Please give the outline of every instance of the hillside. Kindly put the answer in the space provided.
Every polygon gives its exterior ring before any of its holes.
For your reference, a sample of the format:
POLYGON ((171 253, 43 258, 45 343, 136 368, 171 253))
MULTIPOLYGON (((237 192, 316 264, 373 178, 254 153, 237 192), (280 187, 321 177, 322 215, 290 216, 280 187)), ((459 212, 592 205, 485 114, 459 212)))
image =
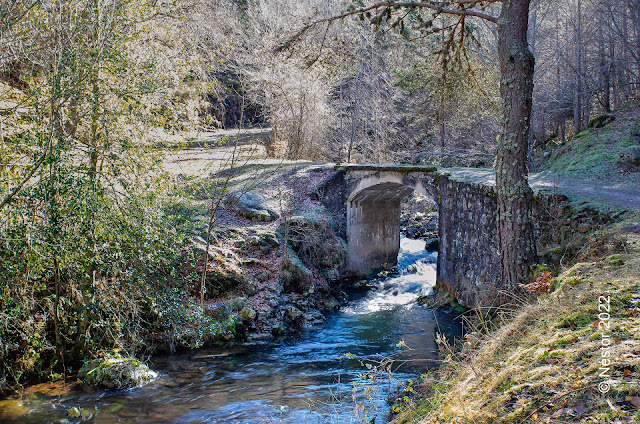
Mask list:
POLYGON ((557 139, 547 142, 544 149, 540 152, 539 165, 543 174, 559 176, 581 180, 592 180, 612 182, 619 182, 625 184, 640 184, 640 107, 633 105, 611 114, 601 116, 590 121, 591 127, 579 133, 575 137, 564 142, 557 139))

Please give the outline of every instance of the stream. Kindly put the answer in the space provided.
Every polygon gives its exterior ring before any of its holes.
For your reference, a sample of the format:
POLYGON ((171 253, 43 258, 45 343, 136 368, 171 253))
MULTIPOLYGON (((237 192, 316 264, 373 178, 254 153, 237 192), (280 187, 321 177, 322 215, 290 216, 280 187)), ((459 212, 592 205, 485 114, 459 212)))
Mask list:
POLYGON ((153 358, 151 366, 161 374, 159 379, 143 387, 125 391, 100 391, 93 393, 73 393, 57 397, 30 397, 14 404, 26 414, 5 414, 9 410, 0 403, 0 422, 28 424, 81 422, 67 417, 68 407, 80 407, 92 416, 85 422, 100 423, 232 423, 296 423, 304 424, 369 422, 375 417, 375 424, 385 423, 389 408, 387 400, 390 391, 395 392, 399 384, 427 371, 434 363, 423 360, 438 358, 434 334, 439 331, 449 338, 460 336, 460 325, 453 315, 433 311, 416 304, 417 297, 429 293, 435 283, 436 254, 424 251, 424 241, 402 238, 398 261, 398 271, 372 281, 370 291, 349 294, 349 303, 339 311, 329 316, 324 327, 282 341, 271 346, 239 346, 229 349, 210 348, 169 356, 153 358), (362 365, 359 358, 378 359, 383 357, 418 361, 403 363, 391 379, 379 373, 374 381, 361 376, 372 372, 362 365))

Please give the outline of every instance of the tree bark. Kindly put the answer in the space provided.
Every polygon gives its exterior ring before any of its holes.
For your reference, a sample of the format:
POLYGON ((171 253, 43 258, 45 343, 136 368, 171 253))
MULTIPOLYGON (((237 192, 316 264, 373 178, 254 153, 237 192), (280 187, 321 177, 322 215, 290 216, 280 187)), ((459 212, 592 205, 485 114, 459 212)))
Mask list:
POLYGON ((532 213, 533 193, 528 183, 526 158, 532 105, 534 58, 527 44, 527 31, 530 0, 503 0, 500 16, 497 21, 499 62, 501 73, 500 91, 502 100, 502 126, 498 139, 498 145, 496 169, 496 186, 498 206, 498 227, 503 289, 512 291, 527 278, 530 268, 537 260, 532 213))

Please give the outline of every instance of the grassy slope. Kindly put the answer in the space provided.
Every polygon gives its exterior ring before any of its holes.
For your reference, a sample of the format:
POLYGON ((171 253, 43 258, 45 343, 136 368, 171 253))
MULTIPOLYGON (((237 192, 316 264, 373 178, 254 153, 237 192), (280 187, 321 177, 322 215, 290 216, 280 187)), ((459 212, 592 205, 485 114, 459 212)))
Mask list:
POLYGON ((631 107, 615 113, 616 120, 602 128, 594 128, 585 130, 572 139, 560 144, 554 141, 548 143, 551 155, 542 165, 542 170, 547 173, 558 175, 575 177, 581 179, 604 179, 611 181, 640 182, 640 172, 624 172, 616 163, 620 153, 626 148, 640 144, 640 107, 631 107))
POLYGON ((582 255, 584 260, 565 270, 551 282, 555 290, 520 308, 497 329, 480 336, 476 333, 468 336, 463 351, 438 374, 425 379, 422 400, 416 402, 397 422, 402 423, 413 422, 490 423, 553 422, 603 422, 639 422, 640 414, 632 402, 639 402, 640 348, 640 294, 640 226, 628 222, 615 227, 612 233, 591 235, 589 241, 591 248, 582 255), (598 300, 601 295, 611 295, 611 383, 615 383, 609 392, 603 395, 598 391, 598 384, 607 378, 600 378, 601 332, 598 328, 598 300))

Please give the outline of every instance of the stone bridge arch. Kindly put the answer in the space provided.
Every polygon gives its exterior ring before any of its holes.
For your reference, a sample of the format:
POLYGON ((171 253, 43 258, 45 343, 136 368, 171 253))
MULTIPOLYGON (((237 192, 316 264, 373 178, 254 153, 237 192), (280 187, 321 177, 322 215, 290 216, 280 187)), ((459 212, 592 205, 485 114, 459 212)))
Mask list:
POLYGON ((332 215, 338 234, 346 240, 349 250, 342 272, 345 277, 364 276, 377 269, 390 267, 396 264, 400 237, 400 201, 414 190, 426 195, 436 203, 439 213, 438 229, 439 247, 437 262, 437 285, 452 295, 460 304, 470 307, 490 305, 494 303, 502 287, 497 237, 497 206, 495 190, 493 186, 494 174, 490 171, 485 172, 483 178, 477 178, 478 171, 443 169, 425 166, 379 165, 348 165, 335 167, 337 172, 321 185, 317 194, 332 215))
POLYGON ((344 269, 345 274, 362 275, 369 275, 382 268, 390 268, 396 264, 400 243, 400 220, 402 200, 416 191, 425 195, 436 204, 438 199, 435 178, 427 173, 411 173, 386 170, 367 173, 359 172, 356 178, 352 178, 348 188, 346 204, 346 235, 349 251, 344 269))

